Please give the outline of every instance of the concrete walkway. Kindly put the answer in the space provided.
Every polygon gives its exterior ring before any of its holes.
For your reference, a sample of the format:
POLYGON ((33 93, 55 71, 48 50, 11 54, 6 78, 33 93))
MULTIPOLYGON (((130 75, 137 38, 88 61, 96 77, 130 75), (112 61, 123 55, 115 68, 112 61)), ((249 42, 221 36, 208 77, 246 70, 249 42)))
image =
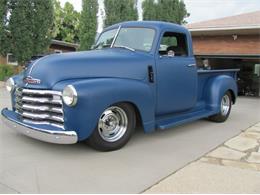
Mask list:
POLYGON ((0 88, 3 88, 5 86, 5 82, 1 81, 0 82, 0 88))
POLYGON ((190 164, 169 176, 147 190, 143 193, 260 193, 260 122, 244 131, 237 136, 227 141, 195 162, 190 164))
MULTIPOLYGON (((73 145, 60 145, 50 144, 38 141, 19 134, 6 126, 0 121, 0 193, 29 193, 44 194, 49 193, 53 194, 72 193, 74 194, 101 193, 123 194, 128 193, 140 193, 157 183, 159 181, 190 163, 195 161, 214 149, 222 143, 240 133, 260 121, 260 103, 260 99, 239 97, 236 105, 234 105, 229 119, 224 123, 215 123, 205 120, 201 120, 173 128, 162 131, 156 131, 150 134, 145 134, 142 129, 138 129, 128 144, 120 150, 107 153, 98 152, 90 148, 84 142, 73 145)), ((4 88, 0 88, 0 109, 7 107, 11 107, 10 95, 4 88)), ((218 166, 213 164, 209 164, 209 166, 218 166)), ((188 190, 193 188, 188 186, 188 190)))

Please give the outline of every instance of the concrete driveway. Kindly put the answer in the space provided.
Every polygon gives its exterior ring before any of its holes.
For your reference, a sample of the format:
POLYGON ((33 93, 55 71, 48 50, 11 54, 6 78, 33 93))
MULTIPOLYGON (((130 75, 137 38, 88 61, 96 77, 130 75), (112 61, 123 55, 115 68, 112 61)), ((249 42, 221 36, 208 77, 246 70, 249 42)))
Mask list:
MULTIPOLYGON (((74 145, 57 145, 49 144, 28 138, 13 131, 0 123, 0 193, 140 193, 146 189, 180 168, 197 159, 216 147, 228 139, 238 134, 244 129, 260 121, 260 100, 252 98, 240 98, 234 107, 229 120, 222 124, 214 123, 204 120, 197 121, 192 123, 175 128, 157 132, 150 134, 145 134, 140 130, 138 130, 128 145, 118 151, 106 153, 97 152, 89 148, 86 144, 82 143, 74 145)), ((9 105, 9 98, 7 93, 0 89, 0 109, 9 105)))

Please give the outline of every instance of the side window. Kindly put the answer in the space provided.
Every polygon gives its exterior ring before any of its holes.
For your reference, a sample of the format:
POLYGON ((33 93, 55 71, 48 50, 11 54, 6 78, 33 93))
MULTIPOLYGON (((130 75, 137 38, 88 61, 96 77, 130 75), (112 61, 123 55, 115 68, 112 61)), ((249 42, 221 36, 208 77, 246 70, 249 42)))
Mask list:
POLYGON ((187 46, 186 35, 185 34, 170 32, 165 32, 162 38, 160 45, 159 53, 160 55, 169 56, 187 56, 188 54, 188 50, 187 46))

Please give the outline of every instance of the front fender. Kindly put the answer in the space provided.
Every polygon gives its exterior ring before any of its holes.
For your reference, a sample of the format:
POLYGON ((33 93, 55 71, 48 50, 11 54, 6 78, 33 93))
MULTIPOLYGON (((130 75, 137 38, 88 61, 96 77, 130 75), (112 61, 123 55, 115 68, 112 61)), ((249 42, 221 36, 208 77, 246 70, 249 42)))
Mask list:
POLYGON ((232 94, 235 101, 237 94, 237 85, 235 80, 233 77, 226 75, 218 75, 218 76, 211 78, 208 82, 205 88, 204 95, 205 95, 207 104, 210 108, 219 112, 221 100, 224 95, 227 91, 231 91, 232 94))
POLYGON ((75 129, 78 134, 79 140, 83 140, 89 137, 95 128, 98 122, 100 116, 105 109, 110 106, 116 103, 121 102, 128 102, 133 104, 138 110, 141 116, 142 123, 144 128, 146 132, 152 131, 154 128, 154 124, 155 102, 152 88, 146 83, 140 81, 127 79, 109 78, 97 78, 95 79, 90 79, 78 81, 71 83, 75 88, 78 94, 78 104, 74 107, 69 107, 64 104, 64 109, 65 123, 66 129, 75 129))

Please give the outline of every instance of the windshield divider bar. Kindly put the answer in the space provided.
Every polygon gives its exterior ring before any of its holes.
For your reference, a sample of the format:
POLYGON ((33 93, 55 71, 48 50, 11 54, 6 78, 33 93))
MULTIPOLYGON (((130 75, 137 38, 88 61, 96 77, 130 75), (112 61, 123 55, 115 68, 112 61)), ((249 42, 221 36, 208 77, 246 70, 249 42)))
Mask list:
POLYGON ((114 45, 120 31, 121 27, 121 24, 118 28, 115 36, 110 47, 111 48, 113 48, 114 45))

